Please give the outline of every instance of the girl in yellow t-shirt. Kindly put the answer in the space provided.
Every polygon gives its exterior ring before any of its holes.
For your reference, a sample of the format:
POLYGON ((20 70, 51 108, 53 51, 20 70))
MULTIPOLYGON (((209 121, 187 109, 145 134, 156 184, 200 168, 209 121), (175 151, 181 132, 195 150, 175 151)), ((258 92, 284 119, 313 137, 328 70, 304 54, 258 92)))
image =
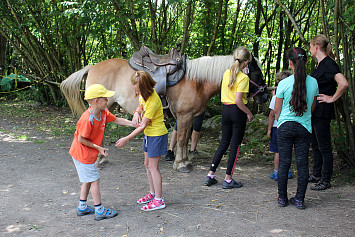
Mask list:
POLYGON ((236 182, 232 177, 235 166, 244 134, 246 125, 246 119, 250 122, 253 120, 253 115, 246 106, 247 102, 247 94, 249 91, 249 79, 247 75, 242 72, 242 71, 248 64, 251 60, 251 53, 244 47, 238 47, 234 53, 234 65, 224 73, 221 89, 221 102, 223 103, 222 120, 222 138, 219 146, 215 154, 208 174, 205 181, 205 186, 210 186, 217 183, 217 181, 214 177, 217 168, 224 154, 230 145, 230 150, 225 178, 222 186, 224 189, 239 188, 244 185, 240 182, 236 182))
POLYGON ((146 204, 140 209, 144 211, 150 211, 164 208, 166 207, 162 193, 162 177, 159 168, 160 157, 167 154, 168 136, 168 132, 165 126, 164 121, 163 108, 160 98, 154 88, 156 83, 148 73, 144 71, 138 71, 131 76, 131 82, 137 96, 139 96, 139 106, 134 113, 132 121, 133 125, 138 127, 131 133, 127 136, 120 139, 116 142, 116 146, 120 148, 124 147, 127 142, 132 139, 144 130, 143 150, 145 157, 145 161, 144 163, 147 170, 147 174, 150 188, 150 192, 145 196, 137 200, 137 204, 146 204))

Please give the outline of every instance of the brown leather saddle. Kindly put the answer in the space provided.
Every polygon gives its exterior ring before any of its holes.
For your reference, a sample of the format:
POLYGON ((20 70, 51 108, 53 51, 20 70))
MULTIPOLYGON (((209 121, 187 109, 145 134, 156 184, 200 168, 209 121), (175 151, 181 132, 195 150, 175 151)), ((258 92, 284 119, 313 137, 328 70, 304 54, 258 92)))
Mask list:
POLYGON ((149 73, 152 77, 157 83, 155 89, 159 95, 166 95, 166 88, 172 86, 176 84, 181 80, 185 73, 186 67, 186 56, 179 51, 179 45, 171 48, 168 54, 163 55, 159 55, 155 54, 147 47, 144 44, 139 51, 135 52, 129 60, 129 64, 133 69, 138 70, 143 70, 149 73))

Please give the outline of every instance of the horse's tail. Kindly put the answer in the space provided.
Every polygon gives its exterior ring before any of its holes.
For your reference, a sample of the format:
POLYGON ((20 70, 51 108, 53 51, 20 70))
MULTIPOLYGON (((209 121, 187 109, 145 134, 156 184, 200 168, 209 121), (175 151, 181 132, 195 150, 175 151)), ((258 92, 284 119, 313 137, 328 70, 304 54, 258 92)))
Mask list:
POLYGON ((92 66, 90 65, 89 65, 77 71, 72 74, 60 84, 60 88, 65 97, 72 112, 74 116, 78 115, 79 117, 85 110, 85 108, 83 100, 82 100, 80 92, 82 80, 87 78, 86 77, 88 72, 92 66))

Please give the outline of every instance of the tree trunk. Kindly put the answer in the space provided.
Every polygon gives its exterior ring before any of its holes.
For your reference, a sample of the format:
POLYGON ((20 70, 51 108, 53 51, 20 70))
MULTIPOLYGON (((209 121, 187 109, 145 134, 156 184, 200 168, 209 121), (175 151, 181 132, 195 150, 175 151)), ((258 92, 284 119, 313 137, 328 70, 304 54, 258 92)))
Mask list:
POLYGON ((193 0, 189 0, 187 4, 185 18, 183 26, 183 34, 181 46, 181 52, 184 54, 188 44, 190 33, 190 26, 193 15, 192 5, 194 2, 193 0))
POLYGON ((212 37, 207 53, 208 57, 210 55, 214 46, 216 38, 217 38, 218 32, 218 28, 220 24, 222 12, 223 2, 223 0, 219 0, 218 10, 217 17, 215 25, 214 30, 212 37))
POLYGON ((286 25, 285 23, 286 28, 285 35, 285 40, 283 56, 283 70, 287 70, 289 66, 288 55, 287 55, 289 48, 292 44, 291 40, 292 24, 290 19, 288 19, 286 25))
MULTIPOLYGON (((140 48, 141 44, 139 40, 139 34, 138 36, 137 26, 134 18, 133 18, 129 15, 125 15, 126 18, 125 19, 119 18, 121 19, 120 22, 126 26, 122 28, 122 29, 129 39, 135 51, 138 51, 140 48), (129 20, 129 21, 127 20, 128 18, 129 20)), ((118 4, 114 1, 112 1, 112 3, 116 12, 120 12, 125 10, 123 9, 121 9, 118 4)), ((133 4, 132 0, 129 0, 128 5, 129 3, 130 14, 133 15, 134 9, 133 11, 134 2, 133 4)))
POLYGON ((280 5, 287 15, 288 15, 289 19, 294 27, 295 32, 296 31, 304 45, 308 45, 308 43, 305 39, 298 26, 293 16, 292 15, 292 11, 290 12, 284 4, 279 1, 281 0, 275 0, 277 4, 278 3, 280 5))
POLYGON ((261 13, 262 9, 261 0, 257 0, 257 10, 255 18, 255 31, 256 39, 253 44, 253 55, 258 58, 259 58, 259 45, 261 34, 260 23, 261 13))
POLYGON ((149 0, 148 3, 150 15, 151 21, 151 34, 154 50, 155 53, 159 54, 158 47, 157 29, 156 28, 156 8, 153 8, 151 0, 149 0))
POLYGON ((6 57, 7 41, 5 37, 3 37, 0 33, 0 77, 4 75, 5 73, 5 63, 6 57))
POLYGON ((320 4, 322 19, 322 23, 323 33, 329 40, 329 36, 327 23, 325 19, 325 13, 324 4, 323 0, 320 0, 320 4))
POLYGON ((229 48, 231 51, 234 47, 234 41, 236 29, 237 28, 238 18, 240 10, 240 0, 237 1, 237 6, 234 19, 233 22, 231 38, 231 42, 229 48))
POLYGON ((335 0, 335 7, 334 24, 334 29, 335 51, 335 55, 337 64, 340 65, 339 50, 339 46, 338 29, 338 25, 339 7, 339 0, 335 0))
POLYGON ((225 51, 225 33, 226 25, 228 17, 228 4, 229 0, 226 0, 224 4, 223 19, 221 30, 221 42, 222 54, 226 54, 225 51))
POLYGON ((276 69, 276 73, 280 71, 281 65, 282 48, 284 40, 284 32, 283 25, 284 21, 283 17, 283 13, 284 12, 280 11, 279 26, 280 24, 279 33, 279 39, 277 52, 276 69))

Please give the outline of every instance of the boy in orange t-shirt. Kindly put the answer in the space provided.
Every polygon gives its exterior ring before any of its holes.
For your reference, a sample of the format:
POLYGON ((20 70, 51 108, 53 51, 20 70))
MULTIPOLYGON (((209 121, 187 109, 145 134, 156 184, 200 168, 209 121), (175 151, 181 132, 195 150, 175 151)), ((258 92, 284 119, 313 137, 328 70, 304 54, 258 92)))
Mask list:
POLYGON ((113 210, 105 209, 101 203, 101 195, 99 182, 100 180, 100 176, 95 163, 99 153, 104 156, 108 155, 108 149, 101 146, 104 134, 105 126, 108 122, 113 122, 119 125, 133 126, 132 122, 122 118, 118 118, 108 111, 107 108, 108 97, 112 97, 116 92, 108 90, 105 87, 99 84, 93 84, 86 89, 85 94, 85 100, 87 100, 90 106, 81 116, 78 122, 74 138, 69 153, 72 157, 79 177, 80 182, 82 182, 79 205, 77 211, 77 215, 81 216, 89 214, 95 214, 95 220, 101 220, 111 218, 117 216, 117 212, 113 210), (88 194, 90 190, 95 204, 95 209, 86 204, 88 194))

